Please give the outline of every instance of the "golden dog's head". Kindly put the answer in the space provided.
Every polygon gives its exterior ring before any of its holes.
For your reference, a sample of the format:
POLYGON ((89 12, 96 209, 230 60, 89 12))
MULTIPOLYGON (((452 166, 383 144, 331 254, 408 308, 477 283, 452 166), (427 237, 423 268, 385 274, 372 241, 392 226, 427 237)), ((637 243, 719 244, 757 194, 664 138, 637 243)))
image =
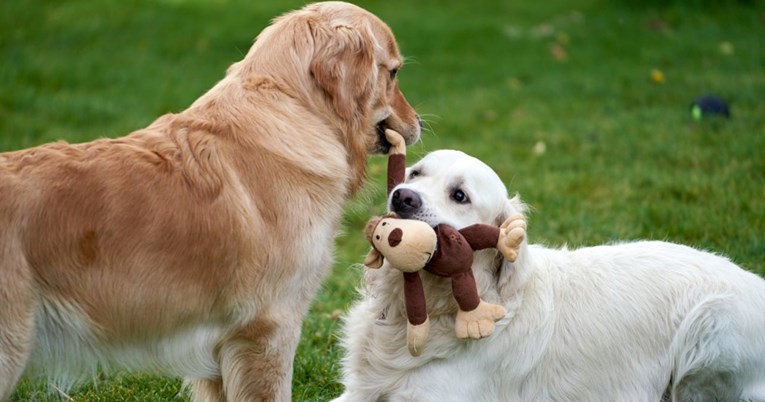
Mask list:
POLYGON ((399 89, 396 77, 403 63, 394 35, 386 24, 374 15, 356 6, 338 1, 313 4, 305 9, 317 14, 323 21, 318 27, 314 26, 314 39, 318 45, 310 66, 310 73, 316 83, 332 101, 335 111, 341 116, 351 121, 358 118, 357 127, 364 137, 366 149, 371 152, 385 153, 389 149, 384 133, 385 128, 390 128, 402 134, 407 144, 411 144, 420 138, 420 120, 399 89))
POLYGON ((277 18, 259 36, 245 59, 233 65, 229 73, 257 74, 275 80, 279 87, 288 88, 295 97, 326 117, 330 125, 340 128, 353 159, 366 159, 367 153, 387 153, 389 146, 383 134, 386 127, 401 133, 408 146, 419 139, 421 128, 420 118, 398 88, 397 75, 403 63, 394 35, 388 26, 376 16, 357 6, 342 2, 322 2, 312 4, 277 18))

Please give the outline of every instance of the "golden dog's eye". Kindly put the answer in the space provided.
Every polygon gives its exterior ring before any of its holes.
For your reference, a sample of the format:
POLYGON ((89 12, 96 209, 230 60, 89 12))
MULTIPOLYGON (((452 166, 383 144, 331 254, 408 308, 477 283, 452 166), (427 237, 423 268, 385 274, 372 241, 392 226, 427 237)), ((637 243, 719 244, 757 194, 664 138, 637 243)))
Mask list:
POLYGON ((398 69, 396 68, 389 70, 391 80, 392 79, 395 79, 398 71, 398 69))

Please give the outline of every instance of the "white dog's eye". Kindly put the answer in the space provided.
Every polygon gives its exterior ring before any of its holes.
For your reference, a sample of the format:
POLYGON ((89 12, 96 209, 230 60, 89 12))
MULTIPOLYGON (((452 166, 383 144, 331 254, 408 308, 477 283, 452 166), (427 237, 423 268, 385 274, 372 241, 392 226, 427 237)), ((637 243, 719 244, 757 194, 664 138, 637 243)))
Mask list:
POLYGON ((421 172, 418 170, 412 170, 409 175, 409 178, 410 180, 416 177, 420 176, 421 172))
POLYGON ((456 190, 452 193, 451 198, 453 199, 457 202, 462 204, 469 203, 470 201, 468 197, 463 191, 458 189, 459 190, 456 190))

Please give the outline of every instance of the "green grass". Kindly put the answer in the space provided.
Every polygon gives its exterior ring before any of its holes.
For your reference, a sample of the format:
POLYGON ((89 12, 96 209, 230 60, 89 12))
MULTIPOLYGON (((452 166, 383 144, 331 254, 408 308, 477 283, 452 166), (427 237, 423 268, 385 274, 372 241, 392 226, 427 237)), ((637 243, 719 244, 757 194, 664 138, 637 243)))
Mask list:
MULTIPOLYGON (((533 207, 529 230, 531 242, 577 246, 627 239, 661 239, 684 243, 726 254, 749 270, 765 275, 765 46, 765 7, 762 1, 632 1, 578 0, 461 2, 387 0, 360 3, 390 23, 409 62, 400 74, 400 85, 432 128, 410 152, 410 160, 438 148, 458 148, 486 161, 533 207), (712 91, 731 102, 733 119, 692 121, 687 107, 696 96, 712 91), (653 68, 665 74, 663 85, 650 80, 653 68), (534 152, 536 144, 545 144, 545 153, 534 152)), ((161 113, 181 110, 222 77, 226 67, 243 56, 255 35, 276 15, 303 4, 299 0, 274 3, 239 0, 176 0, 154 1, 78 0, 66 1, 0 1, 0 150, 11 150, 60 139, 77 142, 104 136, 115 137, 146 125, 161 113)), ((361 274, 357 264, 368 247, 359 232, 369 215, 383 212, 383 157, 370 161, 371 180, 363 193, 348 205, 343 234, 338 238, 337 263, 305 322, 295 365, 293 393, 296 401, 325 401, 341 391, 337 381, 340 356, 337 313, 350 305, 361 274)), ((136 401, 185 399, 178 380, 117 374, 69 395, 76 401, 136 401)), ((25 381, 11 400, 59 400, 34 381, 25 381)))

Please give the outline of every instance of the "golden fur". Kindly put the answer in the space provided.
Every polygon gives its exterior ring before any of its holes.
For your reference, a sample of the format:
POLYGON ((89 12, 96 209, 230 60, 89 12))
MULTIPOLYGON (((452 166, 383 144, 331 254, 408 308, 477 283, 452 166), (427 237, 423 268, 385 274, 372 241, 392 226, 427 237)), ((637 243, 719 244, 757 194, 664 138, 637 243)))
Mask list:
POLYGON ((293 359, 303 316, 322 279, 331 267, 333 240, 345 201, 359 189, 364 180, 367 154, 385 152, 388 145, 379 134, 387 126, 403 134, 409 145, 420 137, 420 120, 396 86, 395 72, 403 62, 390 29, 378 18, 354 5, 338 2, 317 3, 277 18, 258 38, 243 60, 230 66, 225 78, 181 113, 164 115, 147 127, 117 139, 103 139, 83 144, 55 143, 0 155, 0 401, 7 399, 23 371, 40 369, 64 387, 88 378, 99 365, 157 371, 185 377, 196 401, 289 401, 293 359))

